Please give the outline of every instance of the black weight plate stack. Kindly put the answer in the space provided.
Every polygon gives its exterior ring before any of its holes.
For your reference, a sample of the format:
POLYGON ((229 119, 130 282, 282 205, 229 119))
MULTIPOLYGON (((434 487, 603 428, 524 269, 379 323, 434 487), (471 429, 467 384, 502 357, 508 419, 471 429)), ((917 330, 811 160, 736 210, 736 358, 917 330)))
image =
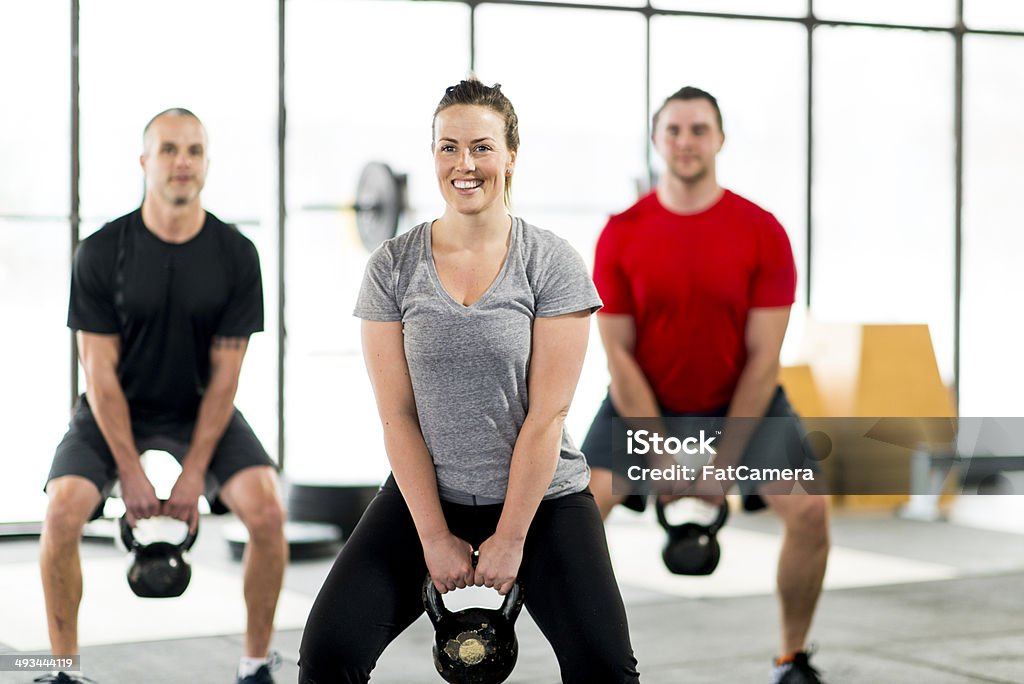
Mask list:
POLYGON ((364 511, 379 489, 379 485, 345 485, 301 484, 291 483, 289 487, 288 500, 289 519, 294 521, 328 523, 338 526, 342 531, 343 536, 346 540, 351 534, 364 511))

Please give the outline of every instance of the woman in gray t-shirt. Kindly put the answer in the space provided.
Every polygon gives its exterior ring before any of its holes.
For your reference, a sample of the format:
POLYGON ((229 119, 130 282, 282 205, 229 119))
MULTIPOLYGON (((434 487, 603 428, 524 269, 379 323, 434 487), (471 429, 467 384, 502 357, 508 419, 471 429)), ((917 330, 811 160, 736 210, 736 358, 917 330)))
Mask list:
POLYGON ((620 595, 613 575, 600 516, 588 489, 589 468, 563 425, 585 357, 590 316, 601 304, 581 258, 563 239, 508 214, 507 203, 519 143, 517 116, 501 90, 470 80, 448 88, 434 115, 433 148, 436 174, 446 209, 441 217, 384 243, 370 259, 354 313, 364 320, 362 330, 364 355, 384 430, 385 446, 393 471, 342 550, 311 611, 300 649, 300 682, 366 682, 382 649, 423 612, 419 591, 426 573, 440 593, 472 585, 492 587, 505 595, 518 580, 529 611, 555 649, 564 682, 639 682, 620 595))

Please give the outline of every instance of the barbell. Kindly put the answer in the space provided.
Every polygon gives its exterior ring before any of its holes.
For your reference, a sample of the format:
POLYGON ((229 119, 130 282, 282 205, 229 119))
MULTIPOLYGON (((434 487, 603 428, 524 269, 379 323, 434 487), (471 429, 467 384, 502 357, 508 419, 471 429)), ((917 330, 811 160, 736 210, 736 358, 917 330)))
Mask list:
POLYGON ((302 207, 306 210, 355 212, 357 230, 362 244, 369 251, 376 249, 382 242, 397 235, 401 216, 408 209, 407 194, 407 175, 394 172, 388 164, 381 162, 369 162, 363 168, 358 179, 354 203, 349 205, 311 204, 302 207))

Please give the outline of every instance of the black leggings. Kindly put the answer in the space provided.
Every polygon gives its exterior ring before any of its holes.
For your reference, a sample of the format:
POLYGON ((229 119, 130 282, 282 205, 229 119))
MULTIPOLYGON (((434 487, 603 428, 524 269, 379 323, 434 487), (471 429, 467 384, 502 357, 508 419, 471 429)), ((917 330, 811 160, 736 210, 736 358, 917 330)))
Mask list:
MULTIPOLYGON (((405 500, 391 478, 369 506, 340 553, 311 610, 301 641, 298 684, 366 683, 383 649, 423 613, 421 590, 426 571, 422 548, 405 500)), ((625 611, 610 562, 602 521, 589 490, 542 502, 528 532, 518 579, 524 591, 525 606, 555 651, 564 683, 607 684, 640 682, 629 639, 625 611)), ((502 505, 470 506, 441 502, 450 532, 477 547, 494 532, 501 512, 502 505)), ((429 652, 423 652, 425 671, 432 671, 429 652)))

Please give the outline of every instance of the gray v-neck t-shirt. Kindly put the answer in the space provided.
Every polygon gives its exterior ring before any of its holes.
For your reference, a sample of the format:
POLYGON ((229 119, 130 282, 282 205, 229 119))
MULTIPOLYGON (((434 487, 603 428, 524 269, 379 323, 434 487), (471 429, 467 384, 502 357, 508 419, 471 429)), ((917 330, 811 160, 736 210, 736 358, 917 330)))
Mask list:
MULTIPOLYGON (((534 317, 552 317, 584 310, 595 311, 602 305, 582 258, 564 239, 513 216, 509 250, 501 271, 481 298, 467 307, 451 298, 438 279, 431 248, 431 223, 424 223, 382 244, 370 257, 354 312, 359 319, 403 322, 405 356, 409 367, 421 432, 434 462, 441 499, 459 502, 494 503, 505 499, 512 452, 529 407, 527 383, 534 317)), ((558 465, 544 498, 553 498, 581 491, 589 483, 589 470, 583 456, 563 427, 558 465)))

